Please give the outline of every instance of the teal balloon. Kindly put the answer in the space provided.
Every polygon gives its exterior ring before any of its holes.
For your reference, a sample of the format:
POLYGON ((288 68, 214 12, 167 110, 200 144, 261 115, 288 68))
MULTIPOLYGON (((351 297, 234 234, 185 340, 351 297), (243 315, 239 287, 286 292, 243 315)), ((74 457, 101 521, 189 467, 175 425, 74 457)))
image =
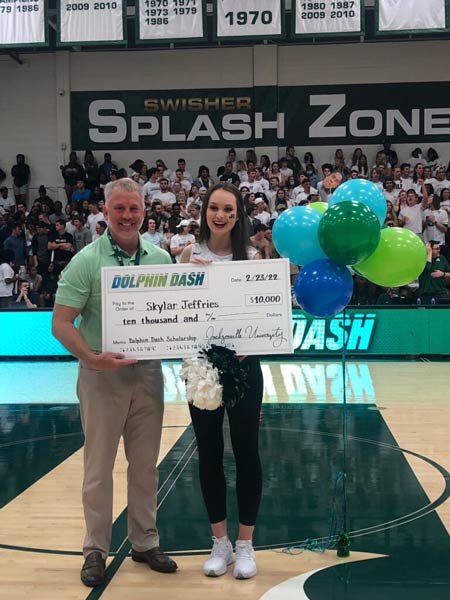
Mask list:
POLYGON ((368 206, 356 201, 342 201, 329 208, 324 214, 319 225, 319 241, 324 252, 335 262, 342 265, 353 265, 366 259, 375 251, 380 239, 380 224, 376 215, 368 206))
POLYGON ((376 284, 385 287, 398 287, 410 283, 420 275, 425 267, 427 259, 426 247, 420 237, 407 229, 395 227, 389 227, 382 230, 379 243, 374 253, 365 260, 357 264, 355 269, 361 275, 376 284))
POLYGON ((340 185, 333 193, 329 201, 329 206, 333 206, 338 203, 344 201, 355 201, 360 202, 366 205, 375 213, 381 225, 385 222, 387 210, 386 200, 382 191, 372 182, 362 179, 352 179, 340 185))
POLYGON ((273 242, 277 251, 282 257, 287 258, 293 263, 297 265, 304 265, 317 259, 328 258, 319 243, 318 234, 319 225, 322 218, 322 214, 316 210, 312 209, 307 206, 296 206, 283 211, 275 221, 272 232, 272 236, 273 242))

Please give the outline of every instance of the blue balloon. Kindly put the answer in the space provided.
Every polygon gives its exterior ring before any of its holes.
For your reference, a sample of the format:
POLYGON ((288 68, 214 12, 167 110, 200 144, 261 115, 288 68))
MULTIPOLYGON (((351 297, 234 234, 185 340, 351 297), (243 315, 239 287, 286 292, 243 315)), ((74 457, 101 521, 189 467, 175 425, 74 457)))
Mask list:
POLYGON ((340 185, 333 193, 329 201, 329 206, 332 206, 342 201, 356 201, 366 205, 375 213, 381 225, 384 223, 387 211, 387 204, 383 192, 373 183, 364 179, 352 179, 340 185))
POLYGON ((350 301, 353 291, 353 282, 351 274, 346 266, 335 263, 329 259, 320 259, 305 265, 297 277, 294 286, 295 296, 300 306, 311 315, 319 317, 330 317, 342 311, 350 301))
POLYGON ((304 265, 310 262, 327 256, 322 249, 319 242, 318 233, 319 226, 322 216, 320 212, 307 206, 296 206, 283 211, 276 220, 273 227, 272 236, 273 242, 278 252, 282 257, 287 258, 293 263, 297 265, 304 265))

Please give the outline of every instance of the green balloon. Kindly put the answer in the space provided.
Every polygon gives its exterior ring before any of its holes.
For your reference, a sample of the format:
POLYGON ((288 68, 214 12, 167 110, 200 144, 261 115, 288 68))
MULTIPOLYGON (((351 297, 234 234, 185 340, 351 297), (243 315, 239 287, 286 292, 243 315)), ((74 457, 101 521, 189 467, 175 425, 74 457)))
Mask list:
POLYGON ((321 213, 325 213, 325 212, 328 208, 328 203, 320 201, 319 201, 309 204, 309 207, 316 210, 321 213))
POLYGON ((395 227, 389 227, 381 231, 380 241, 374 253, 365 260, 356 265, 358 272, 366 278, 378 285, 385 287, 396 287, 408 284, 417 278, 424 269, 427 258, 426 246, 418 235, 406 229, 395 227))
POLYGON ((334 262, 344 265, 353 265, 367 259, 375 250, 380 240, 380 225, 377 216, 369 207, 358 201, 342 201, 328 208, 320 221, 318 233, 319 241, 323 250, 334 262))

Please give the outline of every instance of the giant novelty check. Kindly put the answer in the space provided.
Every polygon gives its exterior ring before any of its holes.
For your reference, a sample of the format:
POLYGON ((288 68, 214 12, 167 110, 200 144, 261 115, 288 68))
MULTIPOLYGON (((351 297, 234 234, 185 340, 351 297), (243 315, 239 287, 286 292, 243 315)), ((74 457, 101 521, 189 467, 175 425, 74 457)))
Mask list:
POLYGON ((293 353, 289 261, 283 259, 215 263, 205 265, 191 264, 138 266, 128 268, 106 267, 102 269, 102 298, 103 350, 123 353, 128 357, 143 359, 194 357, 201 350, 214 344, 231 348, 241 355, 293 353))

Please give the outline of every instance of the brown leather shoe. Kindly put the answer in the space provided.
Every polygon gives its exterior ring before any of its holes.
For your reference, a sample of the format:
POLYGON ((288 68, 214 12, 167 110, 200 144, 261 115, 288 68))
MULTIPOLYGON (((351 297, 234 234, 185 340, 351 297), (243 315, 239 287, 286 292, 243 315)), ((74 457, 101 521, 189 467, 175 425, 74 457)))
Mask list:
POLYGON ((89 587, 94 587, 102 585, 105 580, 105 570, 106 566, 105 561, 102 557, 101 552, 96 551, 89 554, 86 558, 83 566, 81 570, 81 580, 83 584, 89 587))
POLYGON ((144 552, 139 552, 133 549, 131 551, 132 560, 138 562, 147 563, 150 568, 156 571, 164 573, 174 573, 178 568, 176 563, 158 547, 155 547, 144 552))

